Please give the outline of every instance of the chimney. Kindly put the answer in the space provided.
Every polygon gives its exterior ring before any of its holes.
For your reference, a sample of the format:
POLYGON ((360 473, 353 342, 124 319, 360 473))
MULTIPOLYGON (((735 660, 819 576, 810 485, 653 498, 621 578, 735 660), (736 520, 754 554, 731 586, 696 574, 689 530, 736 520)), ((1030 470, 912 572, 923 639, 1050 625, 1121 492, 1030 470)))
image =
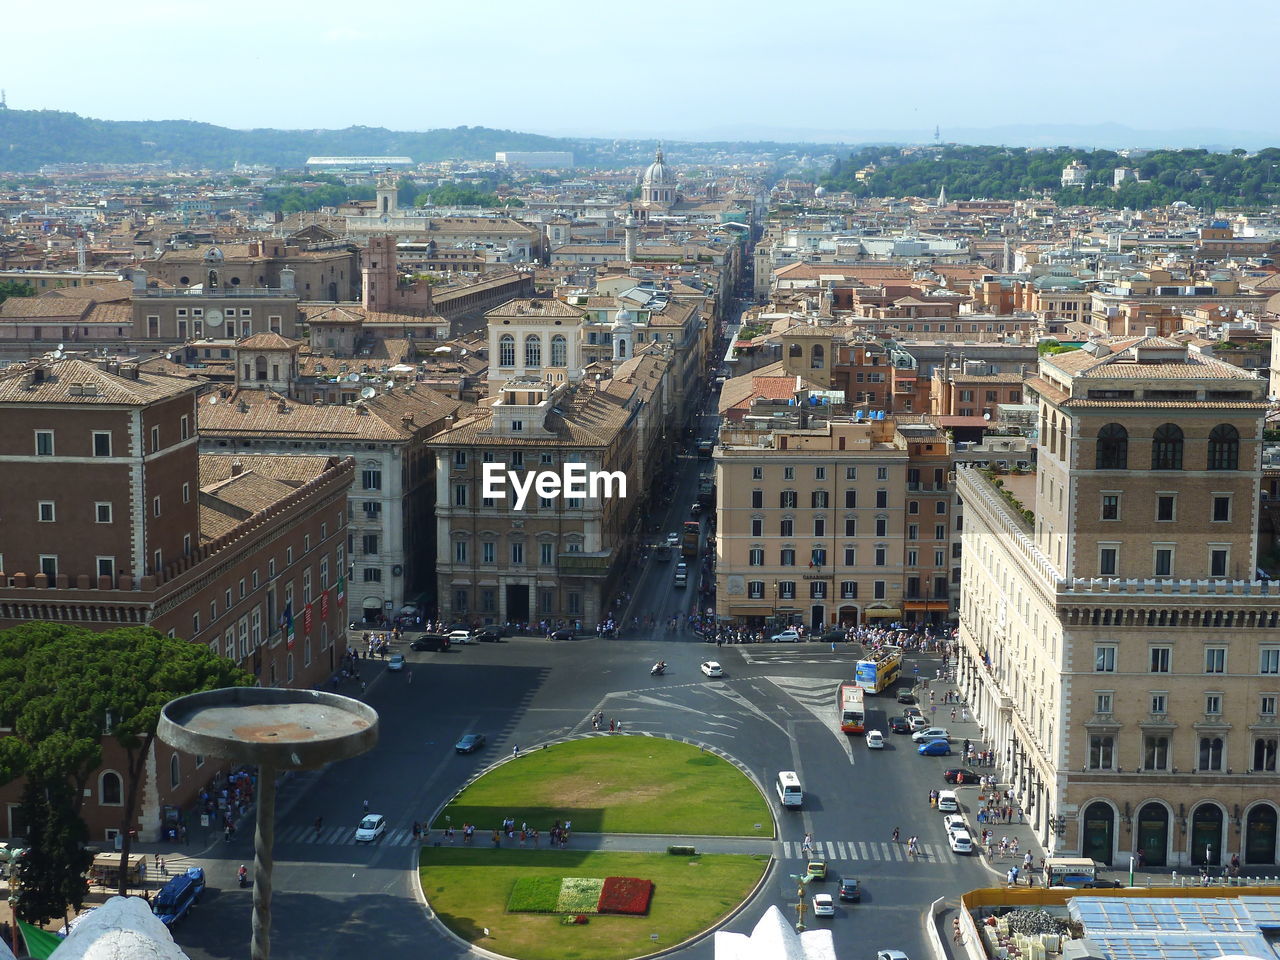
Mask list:
POLYGON ((295 291, 295 271, 291 268, 286 266, 280 270, 280 286, 283 291, 290 292, 295 291))
POLYGON ((132 289, 135 294, 145 292, 147 288, 147 281, 148 275, 146 270, 140 267, 136 267, 132 272, 132 289))
POLYGON ((232 477, 240 476, 243 471, 243 464, 238 458, 232 462, 230 472, 232 477))
POLYGON ((1154 326, 1145 326, 1145 337, 1157 337, 1157 328, 1154 326))

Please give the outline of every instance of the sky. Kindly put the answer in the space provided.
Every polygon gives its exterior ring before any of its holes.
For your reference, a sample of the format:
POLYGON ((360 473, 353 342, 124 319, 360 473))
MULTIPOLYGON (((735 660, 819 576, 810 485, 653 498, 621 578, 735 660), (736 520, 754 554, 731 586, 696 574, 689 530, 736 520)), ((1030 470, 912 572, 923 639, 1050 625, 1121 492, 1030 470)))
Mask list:
POLYGON ((1219 6, 1181 0, 1122 0, 1104 5, 976 0, 810 0, 806 2, 691 0, 462 0, 343 0, 130 1, 58 0, 54 3, 6 3, 0 81, 10 108, 57 109, 105 119, 193 119, 231 127, 330 128, 358 125, 414 130, 471 125, 571 136, 719 139, 858 140, 896 131, 921 140, 965 130, 1003 131, 1013 143, 1016 128, 1120 126, 1149 131, 1232 132, 1280 144, 1280 114, 1272 99, 1280 82, 1280 59, 1262 52, 1249 38, 1280 20, 1275 1, 1237 0, 1219 6))

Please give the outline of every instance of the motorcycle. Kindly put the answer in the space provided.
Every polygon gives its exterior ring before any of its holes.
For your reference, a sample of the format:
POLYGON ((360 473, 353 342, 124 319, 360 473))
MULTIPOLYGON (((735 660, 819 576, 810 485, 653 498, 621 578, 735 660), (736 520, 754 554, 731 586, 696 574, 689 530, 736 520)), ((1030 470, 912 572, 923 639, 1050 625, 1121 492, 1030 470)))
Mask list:
POLYGON ((660 676, 665 674, 666 667, 664 663, 655 663, 651 669, 651 676, 660 676))

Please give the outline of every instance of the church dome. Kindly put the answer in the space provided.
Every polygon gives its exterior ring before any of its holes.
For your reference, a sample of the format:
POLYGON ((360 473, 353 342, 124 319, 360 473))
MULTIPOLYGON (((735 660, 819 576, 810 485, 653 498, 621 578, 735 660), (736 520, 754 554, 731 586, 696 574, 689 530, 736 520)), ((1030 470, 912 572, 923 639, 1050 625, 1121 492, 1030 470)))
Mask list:
POLYGON ((674 183, 674 178, 669 167, 665 163, 663 151, 660 147, 656 153, 654 162, 649 165, 643 176, 643 183, 648 186, 668 185, 674 183))
POLYGON ((632 327, 633 323, 633 316, 624 306, 617 311, 614 318, 613 328, 617 329, 621 328, 628 329, 632 327))

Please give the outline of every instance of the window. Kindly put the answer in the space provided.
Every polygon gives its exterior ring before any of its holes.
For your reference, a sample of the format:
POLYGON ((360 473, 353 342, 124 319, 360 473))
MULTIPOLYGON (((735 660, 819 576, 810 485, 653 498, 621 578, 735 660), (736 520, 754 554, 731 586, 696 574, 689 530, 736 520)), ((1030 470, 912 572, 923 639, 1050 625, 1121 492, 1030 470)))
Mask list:
POLYGON ((454 561, 457 563, 466 563, 468 558, 467 542, 460 540, 454 542, 454 561))
POLYGON ((189 439, 190 435, 190 423, 188 415, 182 415, 180 418, 180 439, 183 440, 189 439))
POLYGON ((881 481, 888 480, 888 468, 883 466, 877 468, 877 474, 876 479, 881 481))
POLYGON ((536 335, 527 335, 525 341, 525 367, 541 367, 542 345, 541 337, 536 335))
POLYGON ((120 775, 112 771, 104 771, 99 777, 99 804, 104 805, 118 806, 122 805, 122 781, 120 775))
POLYGON ((946 539, 947 533, 945 524, 939 524, 934 526, 934 540, 942 540, 946 539))
POLYGON ((454 484, 454 506, 466 506, 467 502, 467 494, 468 488, 466 484, 454 484))
POLYGON ((764 595, 764 581, 754 580, 748 582, 748 596, 753 599, 761 599, 764 595))
POLYGON ((39 522, 55 522, 55 503, 52 501, 40 501, 38 504, 38 518, 39 522))
POLYGON ((181 782, 180 757, 176 752, 171 755, 169 767, 169 773, 171 785, 171 789, 177 789, 181 782))
POLYGON ((1116 654, 1117 648, 1113 645, 1095 645, 1095 672, 1116 672, 1116 654))
POLYGON ((1204 711, 1207 716, 1219 716, 1222 712, 1222 695, 1217 693, 1205 694, 1205 709, 1204 711))
POLYGON ((510 562, 514 565, 522 565, 525 561, 524 550, 525 544, 522 542, 514 542, 510 544, 510 562))
POLYGON ((467 452, 463 449, 459 449, 454 452, 453 464, 455 468, 462 468, 466 466, 467 462, 467 452))
POLYGON ((1115 521, 1120 519, 1120 496, 1117 494, 1103 494, 1102 498, 1101 519, 1105 521, 1115 521))
POLYGON ((382 570, 378 567, 367 567, 363 569, 363 581, 367 583, 374 582, 381 582, 382 578, 382 570))
POLYGON ((40 572, 52 579, 57 576, 58 560, 57 555, 39 555, 40 572))
POLYGON ((1169 756, 1169 737, 1164 735, 1148 735, 1144 737, 1143 750, 1143 770, 1168 770, 1169 756))
POLYGON ((1273 675, 1280 674, 1280 647, 1263 647, 1261 651, 1259 673, 1265 675, 1273 675))
POLYGON ((845 490, 844 503, 845 508, 850 509, 856 509, 857 505, 857 491, 852 489, 845 490))
POLYGON ((150 430, 150 452, 154 452, 158 450, 160 446, 159 433, 159 426, 152 426, 150 430))
POLYGON ((1227 652, 1227 648, 1219 646, 1205 648, 1205 673, 1210 674, 1220 674, 1225 673, 1225 664, 1227 652))
POLYGON ((372 468, 362 470, 362 488, 366 490, 382 490, 382 477, 380 469, 372 468))
POLYGON ((1210 566, 1209 575, 1212 577, 1226 577, 1229 563, 1229 548, 1225 547, 1215 547, 1210 550, 1210 566))
POLYGON ((1205 736, 1199 739, 1199 758, 1198 771, 1218 771, 1222 769, 1224 746, 1224 740, 1220 737, 1205 736))
POLYGON ((826 509, 829 505, 829 493, 824 490, 816 490, 811 493, 811 507, 815 509, 826 509))
POLYGON ((1259 737, 1254 739, 1254 749, 1252 769, 1257 772, 1275 772, 1278 742, 1276 737, 1259 737))
POLYGON ((844 523, 844 536, 849 537, 857 537, 857 520, 853 517, 846 517, 844 523))
POLYGON ((791 518, 784 518, 780 520, 779 533, 780 537, 791 538, 794 534, 794 520, 791 518))
POLYGON ((366 519, 375 519, 380 516, 381 510, 381 503, 377 501, 362 501, 362 509, 366 516, 366 519))
POLYGON ((481 543, 482 553, 481 562, 486 563, 496 563, 496 546, 494 542, 490 541, 485 541, 481 543))
POLYGON ((935 501, 935 514, 940 515, 946 514, 947 510, 947 506, 946 502, 942 500, 935 501))
POLYGON ((756 538, 763 536, 763 530, 764 522, 763 518, 751 518, 751 536, 756 538))
POLYGON ((878 516, 875 520, 875 536, 880 537, 887 536, 887 528, 888 518, 883 516, 878 516))
POLYGON ((509 334, 504 334, 500 337, 499 344, 499 366, 504 367, 513 367, 515 364, 515 344, 514 337, 509 334))
POLYGON ((1117 572, 1118 548, 1114 546, 1103 546, 1099 548, 1099 576, 1115 576, 1117 572))
POLYGON ((1095 449, 1095 469, 1127 469, 1127 430, 1119 424, 1111 423, 1102 427, 1097 434, 1095 449))
POLYGON ((190 482, 184 482, 182 486, 182 501, 184 504, 190 502, 190 482))
POLYGON ((1183 431, 1175 424, 1167 423, 1157 427, 1153 435, 1152 452, 1152 470, 1181 470, 1183 458, 1183 431))
POLYGON ((152 505, 154 517, 161 517, 161 498, 158 496, 154 497, 152 505))
POLYGON ((1095 713, 1102 715, 1110 715, 1113 711, 1113 694, 1110 692, 1101 692, 1096 694, 1095 699, 1095 713))
POLYGON ((878 508, 884 508, 888 506, 888 491, 884 489, 878 489, 876 492, 876 499, 875 506, 878 508))
POLYGON ((856 551, 856 547, 850 546, 845 546, 843 553, 845 566, 856 566, 857 562, 856 551))
POLYGON ((873 598, 879 600, 885 599, 887 587, 886 581, 881 580, 873 581, 873 598))
POLYGON ((885 566, 887 563, 887 548, 882 545, 876 545, 874 553, 874 564, 877 566, 885 566))
POLYGON ((751 493, 751 504, 752 508, 759 509, 763 507, 763 490, 753 490, 751 493))
POLYGON ((821 517, 818 517, 813 519, 813 537, 821 537, 825 536, 825 519, 821 517))
POLYGON ((539 546, 540 563, 546 567, 554 563, 553 544, 549 543, 541 543, 539 546))
POLYGON ((101 556, 96 558, 97 576, 114 580, 114 557, 101 556))
POLYGON ((1229 522, 1231 517, 1231 496, 1214 495, 1212 505, 1212 522, 1229 522))
POLYGON ((454 607, 456 612, 463 613, 467 612, 469 607, 469 592, 464 589, 455 590, 454 599, 454 607))
POLYGON ((1151 715, 1161 716, 1167 713, 1167 693, 1153 693, 1150 697, 1149 707, 1151 715))
POLYGON ((1149 649, 1149 672, 1154 673, 1169 673, 1171 660, 1171 647, 1163 646, 1154 646, 1149 649))
POLYGON ((1261 696, 1259 704, 1259 712, 1261 716, 1268 717, 1274 717, 1276 714, 1277 696, 1270 694, 1261 696))
POLYGON ((749 565, 754 566, 760 566, 764 565, 764 549, 759 547, 749 549, 749 565))
POLYGON ((192 615, 192 634, 194 635, 199 633, 201 623, 200 614, 197 612, 192 615))
POLYGON ((815 469, 815 481, 826 481, 826 466, 817 466, 815 469))
POLYGON ((35 433, 35 450, 36 456, 54 456, 54 432, 50 430, 37 430, 35 433))
POLYGON ((845 479, 849 481, 855 481, 857 478, 857 468, 853 466, 847 466, 845 469, 845 479))
POLYGON ((1170 547, 1157 547, 1154 552, 1154 576, 1171 576, 1173 564, 1173 549, 1170 547))
POLYGON ((795 509, 798 505, 798 493, 795 491, 782 491, 780 494, 780 508, 785 509, 795 509))
POLYGON ((363 553, 369 555, 375 555, 379 553, 379 535, 375 533, 363 534, 362 541, 363 553))
POLYGON ((814 547, 811 552, 811 562, 813 566, 820 567, 826 565, 827 561, 827 552, 825 548, 819 547, 814 547))
POLYGON ((842 599, 857 599, 857 581, 841 581, 840 588, 840 595, 842 599))
POLYGON ((783 472, 783 479, 789 481, 795 480, 795 471, 793 466, 785 466, 783 472))
POLYGON ((1231 424, 1221 424, 1213 428, 1209 435, 1207 469, 1212 470, 1237 470, 1239 458, 1239 431, 1231 424))
POLYGON ((906 566, 911 567, 916 567, 919 563, 919 555, 917 550, 913 549, 906 552, 906 566))
POLYGON ((112 453, 111 433, 104 431, 94 431, 92 434, 93 456, 98 457, 110 457, 112 453))
POLYGON ((759 466, 752 467, 752 478, 755 482, 763 479, 763 468, 759 466))
POLYGON ((919 514, 919 501, 912 500, 907 502, 907 513, 913 515, 919 514))
POLYGON ((810 599, 825 599, 827 596, 827 583, 824 581, 812 581, 810 584, 810 599))
POLYGON ((1097 770, 1112 769, 1114 754, 1114 738, 1109 735, 1094 735, 1090 737, 1089 752, 1089 768, 1097 770))
POLYGON ((109 524, 113 522, 113 510, 111 502, 95 502, 95 522, 105 524, 109 524))

